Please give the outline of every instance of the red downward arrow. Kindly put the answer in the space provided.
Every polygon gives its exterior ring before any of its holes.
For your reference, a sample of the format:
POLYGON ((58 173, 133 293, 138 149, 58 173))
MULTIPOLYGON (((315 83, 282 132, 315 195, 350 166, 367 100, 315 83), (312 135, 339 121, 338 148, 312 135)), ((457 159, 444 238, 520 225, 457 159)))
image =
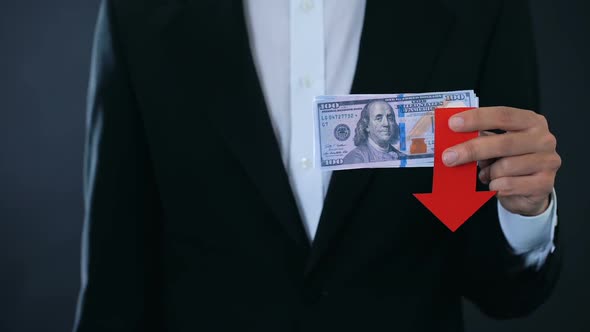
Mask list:
POLYGON ((436 108, 435 113, 435 150, 433 184, 432 193, 416 194, 413 195, 453 232, 454 232, 486 202, 495 195, 494 191, 476 192, 476 181, 477 163, 475 162, 453 167, 446 167, 442 161, 442 154, 447 148, 479 136, 478 132, 456 133, 449 128, 448 120, 453 115, 473 108, 436 108))

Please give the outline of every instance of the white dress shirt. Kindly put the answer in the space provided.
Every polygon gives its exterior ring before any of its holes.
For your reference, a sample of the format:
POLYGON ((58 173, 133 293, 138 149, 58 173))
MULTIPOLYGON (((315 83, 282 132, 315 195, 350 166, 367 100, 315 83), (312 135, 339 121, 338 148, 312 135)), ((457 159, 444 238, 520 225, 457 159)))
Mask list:
MULTIPOLYGON (((309 238, 313 240, 318 224, 331 173, 313 167, 314 139, 312 102, 314 97, 320 95, 341 95, 350 93, 355 71, 364 16, 365 0, 244 0, 246 19, 252 53, 275 134, 279 143, 282 159, 288 174, 290 183, 309 238)), ((498 203, 499 222, 506 238, 516 253, 526 255, 526 264, 540 266, 553 248, 553 231, 557 222, 555 193, 553 193, 550 206, 543 214, 533 217, 526 217, 510 213, 498 203)))

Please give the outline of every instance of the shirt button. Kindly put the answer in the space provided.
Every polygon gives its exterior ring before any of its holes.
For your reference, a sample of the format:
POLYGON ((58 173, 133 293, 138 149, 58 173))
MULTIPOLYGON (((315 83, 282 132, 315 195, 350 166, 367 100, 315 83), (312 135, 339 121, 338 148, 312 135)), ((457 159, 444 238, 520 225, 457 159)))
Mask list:
POLYGON ((311 88, 311 87, 313 84, 313 80, 310 76, 306 75, 307 76, 302 76, 299 81, 300 81, 300 86, 304 88, 311 88))
POLYGON ((301 157, 301 165, 303 169, 309 169, 311 166, 311 160, 310 160, 307 158, 303 157, 302 159, 301 157))
POLYGON ((313 0, 302 0, 300 4, 300 8, 304 11, 302 12, 306 12, 306 13, 314 9, 314 4, 313 0))

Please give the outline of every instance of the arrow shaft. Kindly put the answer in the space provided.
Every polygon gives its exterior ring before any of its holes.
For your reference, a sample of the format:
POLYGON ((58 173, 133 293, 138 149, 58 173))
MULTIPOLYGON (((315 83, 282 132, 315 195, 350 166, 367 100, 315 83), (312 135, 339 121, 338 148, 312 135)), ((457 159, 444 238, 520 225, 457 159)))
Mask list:
POLYGON ((478 136, 478 132, 457 133, 451 130, 448 125, 449 118, 455 114, 471 109, 472 108, 440 108, 435 110, 435 149, 433 183, 433 193, 439 192, 473 192, 475 189, 477 164, 473 162, 459 166, 451 167, 447 167, 442 161, 442 153, 448 148, 476 137, 478 136))

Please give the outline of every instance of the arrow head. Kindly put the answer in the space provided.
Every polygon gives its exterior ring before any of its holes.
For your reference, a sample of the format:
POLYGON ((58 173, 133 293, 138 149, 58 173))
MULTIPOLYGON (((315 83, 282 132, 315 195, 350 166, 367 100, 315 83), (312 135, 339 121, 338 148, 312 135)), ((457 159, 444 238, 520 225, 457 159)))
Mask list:
POLYGON ((494 191, 476 191, 467 193, 453 192, 440 192, 420 194, 412 194, 425 206, 444 224, 453 232, 455 231, 483 205, 492 197, 497 193, 494 191))

